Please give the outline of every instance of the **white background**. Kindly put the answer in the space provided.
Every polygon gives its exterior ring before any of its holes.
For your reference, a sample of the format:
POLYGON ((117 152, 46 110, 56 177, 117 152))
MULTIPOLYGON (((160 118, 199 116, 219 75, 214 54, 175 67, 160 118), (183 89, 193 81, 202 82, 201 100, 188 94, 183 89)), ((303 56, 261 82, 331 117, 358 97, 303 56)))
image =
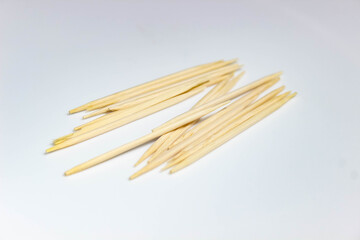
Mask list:
POLYGON ((36 1, 0 0, 0 239, 228 239, 360 239, 360 94, 360 32, 360 1, 99 1, 36 1), (234 57, 245 64, 246 76, 238 86, 280 70, 285 71, 281 83, 299 92, 298 96, 274 114, 188 168, 174 175, 154 171, 130 182, 128 178, 135 170, 132 166, 149 145, 145 145, 89 170, 70 177, 62 176, 65 170, 147 133, 154 127, 191 107, 201 96, 197 96, 183 103, 86 142, 48 155, 43 154, 53 139, 67 133, 75 126, 81 124, 81 114, 70 116, 66 114, 69 109, 94 99, 194 65, 234 57))

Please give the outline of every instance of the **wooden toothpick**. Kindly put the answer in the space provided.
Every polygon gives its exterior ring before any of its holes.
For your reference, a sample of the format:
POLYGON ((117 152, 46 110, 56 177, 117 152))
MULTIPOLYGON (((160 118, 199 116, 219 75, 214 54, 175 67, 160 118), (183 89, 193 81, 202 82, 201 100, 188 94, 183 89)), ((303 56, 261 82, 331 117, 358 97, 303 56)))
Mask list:
MULTIPOLYGON (((83 134, 69 139, 50 148, 45 151, 48 152, 52 152, 64 148, 71 146, 84 141, 112 130, 122 126, 139 118, 141 118, 152 113, 163 109, 182 101, 185 99, 197 94, 204 90, 205 86, 201 86, 187 93, 178 96, 156 105, 152 108, 148 108, 147 110, 140 113, 138 113, 142 115, 132 115, 125 119, 121 119, 121 121, 117 121, 95 129, 93 131, 87 132, 83 134)), ((216 110, 212 108, 209 108, 204 111, 199 113, 200 115, 206 113, 210 110, 216 110)), ((222 105, 224 104, 219 104, 222 105)))
POLYGON ((274 74, 273 74, 260 79, 254 82, 231 92, 222 96, 202 105, 176 117, 163 124, 163 125, 154 129, 153 130, 153 131, 157 131, 161 128, 167 126, 167 125, 177 121, 180 119, 192 114, 200 110, 209 106, 211 106, 220 102, 221 102, 233 99, 257 87, 275 78, 279 77, 282 73, 283 72, 279 72, 274 74))
POLYGON ((224 67, 235 62, 237 60, 231 60, 229 61, 222 61, 203 67, 200 69, 192 71, 186 74, 181 74, 178 76, 167 78, 169 77, 165 77, 165 79, 159 79, 162 81, 157 81, 157 80, 143 84, 139 86, 134 89, 129 89, 113 95, 109 96, 97 103, 93 102, 89 104, 85 109, 89 111, 101 108, 127 99, 133 97, 147 93, 174 83, 183 81, 198 75, 211 71, 215 69, 224 67))
POLYGON ((129 93, 138 92, 139 92, 149 86, 156 84, 160 82, 168 81, 175 78, 179 78, 182 76, 189 74, 205 67, 207 67, 217 63, 223 62, 222 60, 214 62, 200 65, 183 70, 152 81, 118 92, 92 101, 69 111, 70 114, 86 110, 89 106, 103 102, 112 98, 117 97, 123 96, 129 93))
POLYGON ((134 148, 139 146, 160 136, 166 133, 184 125, 208 114, 229 103, 229 101, 217 105, 205 109, 195 114, 164 128, 163 127, 161 131, 153 132, 133 141, 113 150, 97 157, 90 160, 71 169, 65 172, 65 175, 70 175, 86 169, 106 161, 127 151, 134 148))
MULTIPOLYGON (((146 151, 145 153, 138 161, 135 165, 136 166, 152 154, 153 154, 148 161, 149 162, 158 156, 162 151, 167 150, 168 147, 185 132, 194 125, 199 121, 197 120, 166 134, 166 141, 161 136, 154 144, 161 140, 161 144, 156 145, 156 148, 151 146, 151 151, 146 151)), ((219 83, 201 99, 195 104, 193 108, 194 108, 215 98, 225 93, 231 89, 238 81, 244 74, 244 71, 237 76, 232 79, 228 79, 219 83)))
POLYGON ((278 109, 297 94, 295 93, 277 102, 271 106, 263 110, 247 120, 243 122, 221 137, 214 140, 211 144, 199 151, 195 153, 180 163, 170 170, 170 173, 174 173, 188 166, 196 161, 208 153, 212 151, 226 142, 247 129, 258 122, 278 109))
POLYGON ((197 127, 201 126, 201 130, 197 131, 197 133, 186 139, 177 145, 167 151, 160 154, 157 158, 134 174, 130 178, 131 180, 159 166, 178 153, 186 147, 191 145, 204 136, 206 136, 213 133, 213 132, 225 127, 228 121, 230 120, 240 112, 257 97, 260 93, 264 91, 274 83, 274 79, 272 82, 270 82, 249 93, 245 96, 237 100, 233 103, 227 107, 216 113, 212 116, 205 120, 203 123, 198 125, 197 127))
MULTIPOLYGON (((197 81, 189 82, 189 83, 178 87, 177 89, 173 89, 167 94, 162 94, 155 98, 150 101, 147 101, 142 104, 133 107, 133 108, 117 111, 101 117, 89 123, 85 124, 79 129, 75 132, 55 140, 55 145, 62 143, 70 139, 102 127, 111 124, 119 126, 119 127, 141 118, 149 115, 155 112, 175 104, 189 97, 193 96, 193 94, 187 94, 180 96, 184 92, 189 91, 198 84, 202 84, 207 87, 209 82, 203 82, 203 80, 199 80, 197 81), (119 121, 122 121, 123 125, 120 125, 119 121), (175 97, 175 95, 179 95, 179 97, 175 97)), ((209 79, 211 83, 215 83, 223 81, 228 79, 229 75, 220 76, 214 75, 209 79)), ((194 93, 199 93, 196 89, 194 93)))
MULTIPOLYGON (((283 94, 282 96, 275 98, 276 96, 277 95, 285 89, 285 86, 282 86, 282 87, 275 89, 247 107, 236 116, 233 121, 237 121, 239 124, 239 121, 244 120, 239 118, 243 117, 246 114, 267 102, 271 100, 273 100, 271 104, 279 100, 284 97, 285 97, 290 93, 283 94)), ((168 162, 168 163, 162 170, 168 169, 169 168, 179 163, 184 160, 189 156, 204 147, 204 143, 202 140, 200 144, 199 142, 196 146, 192 147, 188 147, 184 149, 182 154, 179 154, 179 156, 176 156, 174 160, 168 162)), ((185 136, 185 139, 190 136, 194 134, 194 133, 187 136, 185 136)), ((215 139, 218 135, 218 132, 215 137, 215 139)), ((231 123, 226 123, 229 124, 231 123)))

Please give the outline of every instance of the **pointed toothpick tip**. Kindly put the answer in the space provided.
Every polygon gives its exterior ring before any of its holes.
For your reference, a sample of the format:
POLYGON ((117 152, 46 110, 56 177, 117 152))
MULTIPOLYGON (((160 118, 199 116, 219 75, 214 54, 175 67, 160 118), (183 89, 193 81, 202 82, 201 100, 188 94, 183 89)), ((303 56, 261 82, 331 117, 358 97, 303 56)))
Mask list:
POLYGON ((75 174, 84 170, 86 169, 79 169, 79 168, 75 166, 75 167, 72 168, 66 171, 65 171, 64 175, 67 176, 69 176, 75 174))
POLYGON ((52 147, 47 149, 46 148, 45 153, 49 153, 54 151, 56 150, 52 148, 54 147, 52 147))
POLYGON ((146 158, 143 156, 145 155, 141 156, 141 157, 134 165, 134 167, 136 167, 143 162, 146 158))
POLYGON ((129 179, 130 181, 135 179, 137 176, 134 174, 130 176, 129 179))
POLYGON ((71 114, 77 113, 85 110, 84 106, 80 106, 82 107, 79 107, 69 110, 68 113, 71 114))
POLYGON ((78 112, 73 109, 68 111, 68 115, 70 115, 75 113, 78 112))
POLYGON ((132 180, 136 178, 142 174, 141 168, 140 170, 136 172, 129 177, 129 180, 132 180))

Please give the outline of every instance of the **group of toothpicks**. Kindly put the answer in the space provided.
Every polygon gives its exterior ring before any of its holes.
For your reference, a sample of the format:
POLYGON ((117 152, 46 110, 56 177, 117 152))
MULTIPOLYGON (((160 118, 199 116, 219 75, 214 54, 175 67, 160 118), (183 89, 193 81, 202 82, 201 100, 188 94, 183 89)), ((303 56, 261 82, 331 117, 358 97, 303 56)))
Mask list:
POLYGON ((133 179, 151 170, 163 165, 162 170, 170 169, 170 173, 174 173, 188 166, 236 136, 278 109, 297 94, 289 91, 284 93, 285 85, 266 93, 265 92, 280 80, 281 72, 271 74, 251 83, 231 91, 244 74, 244 71, 240 71, 242 67, 236 60, 222 60, 193 67, 166 76, 107 96, 90 102, 69 111, 70 114, 85 111, 90 112, 83 116, 84 119, 99 116, 93 120, 74 128, 73 133, 61 137, 53 141, 53 146, 45 151, 51 152, 74 145, 107 132, 181 102, 203 91, 209 87, 213 87, 191 109, 154 128, 150 133, 74 167, 65 172, 66 176, 79 172, 111 159, 125 152, 151 141, 155 141, 152 144, 136 163, 135 167, 145 161, 146 165, 129 177, 133 179))

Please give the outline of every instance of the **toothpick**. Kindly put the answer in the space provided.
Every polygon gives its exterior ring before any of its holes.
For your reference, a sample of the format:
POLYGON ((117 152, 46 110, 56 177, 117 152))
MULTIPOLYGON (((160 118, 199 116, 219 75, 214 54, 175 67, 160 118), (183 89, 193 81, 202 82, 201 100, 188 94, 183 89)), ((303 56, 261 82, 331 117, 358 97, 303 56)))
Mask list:
POLYGON ((203 83, 208 82, 207 85, 208 86, 212 85, 218 82, 220 76, 226 74, 230 74, 239 69, 241 66, 237 64, 232 64, 222 68, 211 71, 194 77, 182 82, 170 85, 164 88, 158 89, 149 93, 124 101, 117 103, 111 105, 93 112, 84 116, 84 119, 104 113, 110 111, 115 111, 132 107, 145 103, 152 100, 153 101, 159 98, 160 95, 162 98, 166 98, 168 96, 172 96, 177 95, 181 93, 178 89, 184 88, 187 86, 194 86, 203 83))
POLYGON ((158 131, 163 127, 167 126, 167 125, 177 121, 180 119, 192 114, 202 109, 207 107, 218 103, 221 102, 233 99, 243 94, 248 91, 257 87, 263 84, 264 83, 269 81, 280 76, 282 72, 278 72, 278 73, 273 74, 260 79, 252 83, 240 88, 222 96, 211 101, 198 107, 176 117, 163 124, 163 125, 157 128, 153 129, 153 131, 158 131))
MULTIPOLYGON (((272 91, 256 101, 247 107, 237 115, 234 121, 241 118, 242 117, 246 114, 267 102, 271 100, 272 99, 274 99, 272 103, 273 103, 281 99, 281 96, 276 99, 275 98, 277 95, 285 89, 285 85, 272 91)), ((204 147, 204 143, 202 142, 193 147, 188 147, 184 149, 182 154, 180 154, 170 161, 168 163, 162 170, 168 169, 169 168, 177 164, 185 159, 190 155, 197 151, 203 147, 204 147)), ((187 135, 186 134, 184 139, 194 134, 187 135)), ((287 96, 288 93, 282 96, 283 97, 287 96)), ((177 144, 176 141, 175 144, 177 144)))
MULTIPOLYGON (((174 89, 170 89, 165 93, 159 95, 147 101, 145 101, 141 104, 137 104, 132 108, 126 110, 118 114, 114 114, 108 117, 102 118, 103 120, 93 124, 90 124, 82 128, 86 128, 86 131, 91 130, 103 125, 107 124, 131 114, 139 112, 146 109, 151 106, 161 102, 174 96, 178 95, 191 89, 198 85, 203 84, 206 86, 209 86, 218 82, 222 81, 227 78, 227 75, 223 76, 219 75, 224 73, 226 74, 238 69, 239 66, 233 65, 222 69, 218 72, 206 78, 201 78, 188 83, 188 84, 181 85, 174 89)), ((120 110, 124 107, 110 108, 111 111, 120 110)))
POLYGON ((201 124, 201 126, 206 125, 195 134, 180 143, 167 151, 161 154, 153 161, 135 173, 130 177, 131 180, 159 166, 175 155, 187 146, 194 143, 202 137, 213 133, 214 129, 218 130, 225 127, 228 121, 230 120, 243 109, 251 102, 263 91, 264 91, 273 84, 274 84, 274 80, 268 83, 249 93, 243 97, 237 100, 231 104, 227 107, 216 113, 212 116, 205 120, 205 124, 201 124), (213 119, 220 120, 218 121, 213 121, 213 119), (210 122, 212 124, 206 124, 210 122))
POLYGON ((203 110, 202 111, 181 120, 165 128, 160 131, 150 133, 140 138, 119 147, 99 156, 92 159, 73 168, 65 172, 66 176, 79 172, 101 163, 106 161, 119 155, 141 145, 158 137, 177 128, 195 120, 204 116, 229 103, 230 102, 226 102, 210 107, 203 110))
POLYGON ((125 95, 111 97, 110 99, 101 102, 96 104, 92 104, 85 109, 89 111, 93 110, 107 106, 123 100, 143 94, 166 86, 171 84, 185 80, 196 76, 202 74, 204 74, 208 72, 216 69, 225 67, 230 64, 230 65, 234 63, 234 59, 229 61, 219 62, 196 71, 181 76, 176 78, 171 79, 167 81, 164 81, 144 87, 142 90, 133 92, 129 92, 125 95))
MULTIPOLYGON (((151 155, 156 152, 158 152, 158 149, 176 130, 172 131, 163 135, 155 141, 155 142, 140 158, 135 164, 134 166, 136 166, 143 162, 143 161, 151 155)), ((204 98, 205 100, 208 98, 224 86, 229 80, 224 80, 219 83, 204 96, 200 101, 202 101, 204 98)), ((183 129, 187 126, 182 126, 184 127, 179 127, 183 129)))
MULTIPOLYGON (((167 144, 166 145, 166 150, 163 146, 162 150, 164 151, 159 151, 158 153, 153 155, 151 159, 149 159, 148 163, 152 162, 156 157, 160 155, 160 153, 171 148, 171 146, 175 146, 175 142, 179 142, 180 137, 182 140, 187 139, 183 137, 186 130, 186 132, 186 136, 190 136, 194 134, 196 132, 200 130, 214 122, 218 121, 222 121, 224 120, 220 120, 222 116, 226 114, 228 112, 233 111, 236 107, 239 112, 241 108, 245 108, 249 103, 256 99, 259 95, 261 93, 273 85, 276 81, 272 80, 258 88, 244 97, 236 101, 212 116, 204 120, 199 124, 192 128, 191 128, 193 125, 182 127, 186 129, 184 129, 179 133, 178 134, 174 141, 172 141, 167 144), (187 131, 189 128, 191 130, 187 131)), ((197 120, 197 121, 193 123, 196 123, 200 120, 197 120)))
MULTIPOLYGON (((196 133, 198 131, 215 121, 218 121, 218 118, 222 116, 220 114, 217 116, 212 117, 214 118, 207 119, 200 124, 195 128, 194 128, 187 132, 179 138, 172 144, 168 147, 170 148, 189 137, 196 133)), ((256 104, 253 104, 249 107, 246 108, 242 113, 243 115, 246 111, 250 111, 252 107, 257 107, 258 105, 257 104, 261 104, 265 101, 267 101, 270 97, 274 96, 280 92, 286 87, 283 86, 279 88, 275 90, 274 90, 256 102, 256 104)), ((257 96, 272 86, 277 82, 278 82, 279 78, 277 77, 264 84, 252 91, 253 96, 257 96)), ((231 106, 228 106, 228 107, 227 111, 231 111, 231 106)), ((233 106, 232 106, 233 109, 235 107, 233 106)))
MULTIPOLYGON (((118 110, 114 112, 111 112, 105 115, 86 123, 81 125, 74 128, 75 131, 77 131, 92 124, 97 123, 106 119, 110 118, 114 118, 119 119, 119 118, 127 116, 136 112, 140 110, 139 109, 133 108, 128 108, 130 109, 118 110)), ((225 75, 218 78, 218 81, 222 81, 226 79, 227 79, 228 75, 225 75)), ((107 109, 110 111, 110 110, 108 107, 107 109)), ((229 75, 231 75, 230 73, 229 75)))
POLYGON ((243 122, 223 136, 217 139, 205 148, 195 153, 177 165, 172 169, 171 169, 170 173, 174 173, 188 166, 198 160, 205 155, 210 152, 217 148, 228 141, 258 122, 278 109, 297 94, 295 93, 277 102, 271 106, 263 110, 247 120, 243 122))
MULTIPOLYGON (((139 112, 141 113, 131 115, 126 118, 120 120, 122 121, 117 121, 95 129, 78 136, 68 139, 64 142, 58 144, 46 150, 46 152, 50 152, 71 146, 97 136, 115 129, 135 120, 151 114, 157 111, 159 111, 184 100, 185 99, 197 94, 205 89, 205 86, 201 86, 191 91, 175 97, 149 108, 145 111, 139 112)), ((204 111, 204 112, 208 111, 209 108, 204 111)))
POLYGON ((141 117, 149 116, 147 115, 154 113, 153 111, 149 111, 149 108, 156 105, 160 103, 187 92, 196 87, 200 87, 199 82, 193 82, 195 83, 185 85, 180 87, 176 89, 172 89, 166 93, 158 95, 158 96, 150 100, 146 101, 139 105, 136 105, 131 113, 132 114, 117 114, 112 117, 103 120, 93 124, 87 126, 73 133, 72 137, 78 136, 103 126, 125 119, 124 124, 130 123, 130 119, 134 119, 133 121, 138 119, 141 117), (149 114, 143 114, 147 112, 149 114))
MULTIPOLYGON (((118 119, 120 117, 124 117, 128 115, 132 114, 141 110, 140 107, 147 108, 143 105, 141 106, 137 106, 137 108, 133 108, 122 110, 122 112, 116 111, 115 113, 113 112, 103 116, 90 122, 86 123, 74 128, 75 132, 76 131, 88 126, 110 118, 118 119)), ((230 74, 239 69, 241 66, 234 64, 233 64, 225 68, 219 70, 221 70, 222 71, 218 71, 207 77, 205 80, 209 80, 209 82, 205 85, 210 86, 218 82, 222 81, 227 78, 227 73, 230 74), (226 74, 222 76, 221 75, 221 74, 226 74)), ((112 109, 109 106, 109 110, 113 110, 113 111, 117 110, 116 108, 112 109)))
MULTIPOLYGON (((197 76, 189 80, 189 82, 183 83, 177 87, 179 88, 184 87, 187 85, 195 85, 203 83, 208 86, 210 86, 217 83, 222 80, 218 79, 222 76, 227 74, 231 74, 235 71, 240 70, 241 66, 237 64, 232 64, 222 68, 212 71, 202 75, 197 76)), ((120 106, 110 107, 110 110, 119 110, 130 106, 125 105, 124 107, 123 104, 118 105, 120 106)))
POLYGON ((200 65, 183 70, 154 80, 125 90, 97 99, 78 107, 73 109, 69 111, 70 114, 86 110, 86 108, 90 106, 91 105, 97 104, 115 97, 118 97, 126 95, 127 93, 138 92, 147 87, 155 84, 161 82, 168 81, 172 79, 181 77, 190 73, 195 72, 202 68, 210 66, 220 62, 224 62, 222 60, 214 62, 200 65))
MULTIPOLYGON (((60 138, 54 141, 56 145, 63 142, 91 131, 109 124, 115 124, 115 122, 122 121, 124 125, 153 113, 156 111, 162 110, 163 108, 160 109, 156 107, 158 103, 160 103, 165 100, 169 100, 170 98, 183 93, 190 90, 198 84, 206 84, 203 86, 208 86, 208 84, 216 83, 225 80, 229 78, 229 75, 219 76, 215 75, 210 78, 210 82, 203 82, 203 80, 194 81, 179 87, 177 89, 173 89, 166 94, 165 93, 158 96, 149 101, 147 101, 142 104, 132 107, 134 108, 127 109, 123 111, 119 111, 100 118, 101 120, 95 121, 91 124, 87 124, 80 129, 73 133, 60 138)), ((164 106, 168 106, 166 103, 164 106)), ((234 70, 234 68, 231 69, 234 70)))
MULTIPOLYGON (((239 75, 232 79, 228 79, 227 81, 223 81, 218 84, 201 99, 195 104, 193 108, 194 108, 219 96, 220 96, 228 91, 237 83, 239 79, 243 76, 244 72, 243 72, 239 74, 239 75)), ((195 121, 166 134, 168 138, 164 141, 161 142, 163 143, 156 148, 152 148, 152 150, 153 156, 147 161, 150 162, 158 156, 161 152, 165 150, 177 139, 185 132, 194 125, 199 121, 197 120, 195 121)), ((135 165, 136 166, 144 160, 150 155, 148 151, 145 158, 143 155, 135 165)), ((161 141, 161 138, 158 139, 161 141)))

